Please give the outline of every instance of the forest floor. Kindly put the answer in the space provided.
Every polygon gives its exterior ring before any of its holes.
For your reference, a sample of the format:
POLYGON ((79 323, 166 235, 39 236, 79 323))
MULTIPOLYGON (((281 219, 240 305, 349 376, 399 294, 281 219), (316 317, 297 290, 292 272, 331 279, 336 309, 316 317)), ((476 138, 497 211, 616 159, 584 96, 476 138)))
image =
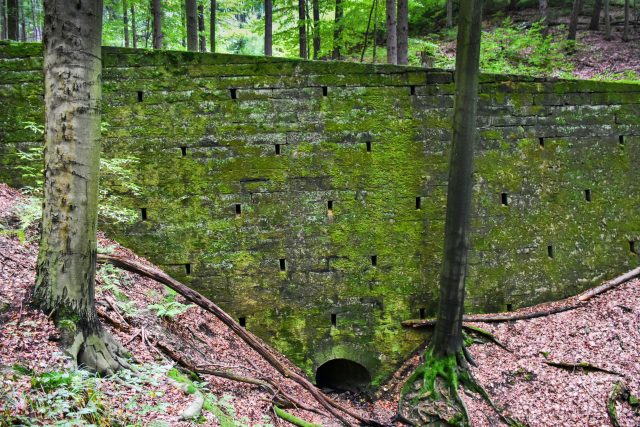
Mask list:
MULTIPOLYGON (((58 346, 59 335, 51 320, 29 304, 34 281, 37 250, 36 226, 27 231, 26 242, 9 232, 17 223, 16 207, 26 199, 18 192, 0 183, 0 281, 0 425, 55 425, 63 419, 67 424, 183 426, 194 425, 194 421, 182 420, 181 415, 198 393, 206 397, 205 409, 196 421, 202 425, 224 425, 280 426, 288 424, 273 413, 273 396, 261 387, 206 374, 194 380, 175 368, 177 364, 169 355, 178 354, 193 364, 257 379, 272 380, 283 391, 314 410, 286 409, 300 418, 327 426, 341 425, 337 419, 327 414, 309 392, 292 380, 283 376, 216 317, 196 306, 183 307, 184 300, 153 280, 105 266, 100 267, 96 289, 97 304, 106 328, 126 347, 136 361, 132 371, 123 371, 112 377, 98 378, 82 371, 73 370, 58 346), (163 318, 159 317, 151 304, 184 312, 163 318), (185 392, 169 376, 190 386, 185 392)), ((634 397, 640 393, 640 280, 634 279, 590 300, 580 308, 535 319, 491 324, 475 324, 493 333, 510 351, 491 343, 473 344, 469 349, 479 366, 472 371, 505 414, 531 426, 588 425, 598 426, 611 425, 607 412, 607 399, 616 381, 625 381, 634 397), (584 369, 564 369, 552 366, 547 362, 586 362, 614 373, 584 369)), ((375 396, 356 396, 346 393, 330 396, 352 410, 390 426, 397 406, 398 392, 411 371, 420 361, 420 355, 414 355, 375 396)), ((474 426, 502 425, 494 411, 476 395, 463 393, 474 426)), ((621 426, 640 426, 638 407, 619 401, 615 403, 621 426)), ((103 250, 149 265, 146 261, 101 235, 98 243, 103 250)), ((301 372, 279 354, 277 358, 290 369, 301 372)), ((555 307, 573 303, 570 299, 545 305, 555 307)), ((539 310, 539 306, 520 310, 514 314, 539 310)))

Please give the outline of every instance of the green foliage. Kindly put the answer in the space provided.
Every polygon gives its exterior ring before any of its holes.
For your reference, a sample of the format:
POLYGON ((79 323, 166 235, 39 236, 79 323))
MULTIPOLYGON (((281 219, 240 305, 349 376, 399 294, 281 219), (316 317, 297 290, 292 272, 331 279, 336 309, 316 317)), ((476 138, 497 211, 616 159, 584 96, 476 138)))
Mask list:
POLYGON ((194 306, 192 303, 187 305, 180 303, 175 300, 177 293, 169 288, 166 288, 167 295, 161 302, 154 304, 149 305, 148 307, 156 312, 156 314, 158 317, 170 320, 179 315, 183 313, 190 308, 194 306))
POLYGON ((131 284, 125 274, 120 270, 109 264, 101 264, 97 270, 97 277, 101 284, 96 290, 100 294, 107 292, 111 292, 115 298, 118 307, 126 316, 131 317, 135 316, 138 313, 134 302, 130 300, 128 296, 120 289, 123 287, 130 288, 131 284))

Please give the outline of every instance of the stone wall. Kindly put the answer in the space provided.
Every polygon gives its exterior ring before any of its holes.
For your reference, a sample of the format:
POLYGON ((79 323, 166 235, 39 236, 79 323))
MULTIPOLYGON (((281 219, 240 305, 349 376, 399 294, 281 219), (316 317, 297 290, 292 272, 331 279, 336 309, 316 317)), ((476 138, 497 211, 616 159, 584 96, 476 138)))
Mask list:
MULTIPOLYGON (((442 244, 453 91, 452 72, 396 66, 304 61, 276 58, 104 48, 104 157, 136 156, 140 161, 134 177, 143 192, 137 198, 113 186, 107 189, 140 213, 140 219, 131 225, 102 224, 109 234, 215 301, 310 373, 324 362, 340 356, 365 365, 378 384, 425 336, 400 328, 401 320, 434 315, 442 244)), ((480 89, 479 121, 481 139, 477 150, 471 264, 468 285, 468 311, 498 311, 569 296, 637 265, 640 243, 640 84, 535 79, 512 76, 482 75, 480 89)), ((25 127, 27 122, 43 122, 41 45, 0 43, 0 180, 19 186, 23 180, 15 166, 28 160, 16 153, 39 144, 41 137, 25 127)))

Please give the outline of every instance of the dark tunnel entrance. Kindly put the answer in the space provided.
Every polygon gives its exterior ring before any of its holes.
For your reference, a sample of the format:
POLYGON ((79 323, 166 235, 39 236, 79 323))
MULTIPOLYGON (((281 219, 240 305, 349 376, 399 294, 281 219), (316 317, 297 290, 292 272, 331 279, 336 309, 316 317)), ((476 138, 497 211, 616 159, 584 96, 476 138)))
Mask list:
POLYGON ((371 376, 367 369, 358 363, 347 359, 332 359, 325 363, 318 368, 316 372, 316 385, 320 388, 327 388, 340 391, 349 391, 356 392, 361 391, 368 386, 371 381, 371 376))

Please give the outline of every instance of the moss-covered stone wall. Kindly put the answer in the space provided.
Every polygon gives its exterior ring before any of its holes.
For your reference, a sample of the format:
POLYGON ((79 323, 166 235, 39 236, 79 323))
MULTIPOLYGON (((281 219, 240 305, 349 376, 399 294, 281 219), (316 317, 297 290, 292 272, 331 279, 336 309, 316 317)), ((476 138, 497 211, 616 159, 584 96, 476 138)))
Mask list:
MULTIPOLYGON (((442 244, 453 85, 452 72, 395 66, 303 61, 275 58, 104 48, 104 157, 136 156, 140 161, 134 176, 143 193, 136 197, 112 187, 109 191, 120 196, 125 206, 145 212, 147 217, 127 226, 103 224, 110 234, 215 301, 309 372, 332 357, 348 358, 366 366, 377 384, 424 338, 418 332, 401 330, 401 320, 434 315, 442 244)), ((578 81, 550 81, 510 76, 482 75, 480 105, 481 140, 477 148, 471 266, 468 287, 468 311, 496 311, 569 296, 637 265, 640 243, 640 85, 578 81)), ((0 180, 16 185, 21 184, 19 165, 27 161, 22 153, 42 139, 25 124, 43 122, 42 51, 38 44, 0 44, 0 180)))

